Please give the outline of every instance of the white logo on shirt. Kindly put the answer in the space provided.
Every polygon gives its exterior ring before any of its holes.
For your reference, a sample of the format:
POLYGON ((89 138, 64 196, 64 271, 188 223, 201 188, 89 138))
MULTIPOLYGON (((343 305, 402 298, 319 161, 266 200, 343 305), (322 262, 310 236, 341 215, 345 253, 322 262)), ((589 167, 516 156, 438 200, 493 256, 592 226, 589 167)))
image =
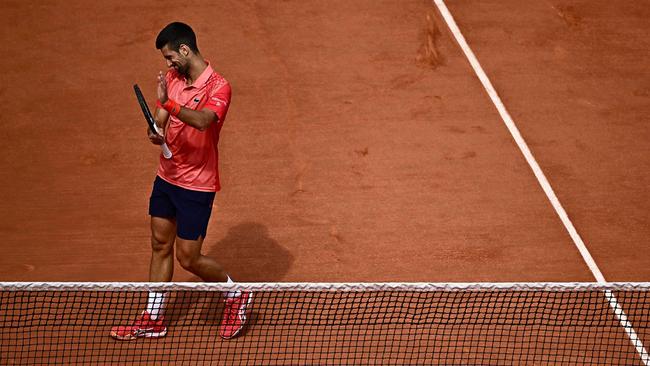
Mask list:
POLYGON ((214 97, 210 98, 214 101, 216 106, 221 106, 225 105, 225 102, 222 100, 218 98, 214 97))

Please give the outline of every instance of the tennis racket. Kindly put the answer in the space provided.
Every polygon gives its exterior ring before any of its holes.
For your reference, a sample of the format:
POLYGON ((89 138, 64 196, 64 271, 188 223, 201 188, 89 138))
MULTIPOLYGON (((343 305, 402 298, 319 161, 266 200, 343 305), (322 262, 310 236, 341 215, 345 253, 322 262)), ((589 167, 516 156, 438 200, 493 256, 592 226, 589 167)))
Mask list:
MULTIPOLYGON (((144 115, 146 121, 149 127, 152 132, 162 136, 162 135, 158 130, 157 126, 144 97, 138 85, 134 83, 133 87, 140 106, 144 115)), ((167 145, 164 142, 161 147, 164 158, 169 159, 173 156, 167 145)))

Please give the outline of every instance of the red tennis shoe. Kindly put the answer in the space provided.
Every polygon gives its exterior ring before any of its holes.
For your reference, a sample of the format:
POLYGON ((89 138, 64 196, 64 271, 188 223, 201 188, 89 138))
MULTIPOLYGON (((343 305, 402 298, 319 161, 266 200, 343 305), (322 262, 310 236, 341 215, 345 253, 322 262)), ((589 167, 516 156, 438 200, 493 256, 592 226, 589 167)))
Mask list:
POLYGON ((164 324, 164 320, 162 316, 155 320, 151 319, 150 315, 147 311, 143 311, 142 313, 131 326, 116 326, 112 328, 110 334, 114 339, 121 340, 134 340, 140 337, 147 337, 156 338, 165 336, 167 333, 167 329, 164 324))
POLYGON ((246 312, 247 306, 251 303, 254 293, 243 291, 240 296, 228 297, 225 300, 225 304, 219 334, 223 339, 230 339, 238 335, 243 328, 246 322, 246 312))

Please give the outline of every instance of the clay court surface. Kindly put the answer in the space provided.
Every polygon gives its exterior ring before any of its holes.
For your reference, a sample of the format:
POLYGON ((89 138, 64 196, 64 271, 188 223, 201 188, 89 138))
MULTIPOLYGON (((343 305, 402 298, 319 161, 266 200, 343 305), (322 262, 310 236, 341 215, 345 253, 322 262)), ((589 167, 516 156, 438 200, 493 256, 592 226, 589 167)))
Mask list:
MULTIPOLYGON (((149 143, 144 122, 131 88, 138 82, 152 106, 155 99, 155 75, 166 66, 154 43, 158 31, 170 21, 185 21, 196 29, 200 52, 233 84, 233 99, 220 142, 222 191, 218 194, 203 251, 221 262, 237 282, 593 282, 594 276, 548 198, 437 7, 425 0, 359 1, 198 1, 191 6, 175 2, 133 1, 3 1, 0 10, 7 20, 0 25, 0 39, 5 51, 0 60, 0 192, 0 281, 147 281, 150 250, 147 205, 161 150, 149 143)), ((607 281, 650 281, 650 256, 646 255, 650 228, 650 65, 648 61, 650 5, 645 1, 449 0, 447 5, 591 255, 607 281)), ((174 281, 199 280, 176 266, 174 281)), ((122 345, 142 351, 151 342, 122 345)), ((616 337, 628 342, 619 328, 616 337)))
MULTIPOLYGON (((159 28, 176 19, 193 25, 202 54, 233 84, 233 102, 219 142, 223 191, 218 194, 204 251, 221 262, 236 280, 249 282, 300 281, 337 282, 376 281, 471 282, 490 281, 594 281, 593 277, 443 19, 430 1, 246 1, 198 2, 194 8, 174 2, 3 1, 2 12, 8 20, 0 26, 5 55, 1 58, 0 109, 0 192, 0 281, 146 281, 149 257, 148 198, 158 162, 159 149, 148 142, 145 125, 132 92, 132 84, 139 83, 152 105, 155 98, 155 75, 166 66, 154 43, 159 28), (433 67, 424 51, 430 39, 439 58, 433 67)), ((650 226, 650 132, 649 27, 650 8, 645 1, 453 1, 447 5, 607 281, 650 281, 650 260, 647 249, 650 226)), ((174 281, 197 280, 178 267, 174 281)))

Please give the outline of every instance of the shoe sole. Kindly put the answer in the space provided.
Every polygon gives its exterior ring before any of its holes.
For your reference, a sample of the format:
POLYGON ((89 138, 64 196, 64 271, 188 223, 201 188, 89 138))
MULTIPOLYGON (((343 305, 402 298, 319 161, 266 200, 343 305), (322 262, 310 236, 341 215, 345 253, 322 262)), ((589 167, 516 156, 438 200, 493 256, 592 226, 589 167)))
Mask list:
POLYGON ((132 334, 131 333, 125 336, 121 336, 113 332, 110 333, 111 337, 117 340, 126 341, 136 340, 137 339, 141 337, 148 338, 158 338, 166 336, 167 332, 167 329, 163 330, 165 331, 159 332, 149 332, 145 331, 141 333, 135 334, 136 335, 132 334))
POLYGON ((253 293, 251 291, 247 300, 243 310, 242 320, 241 327, 234 333, 230 336, 226 337, 225 336, 221 336, 222 339, 227 339, 225 340, 231 339, 237 336, 243 329, 247 321, 246 312, 248 306, 252 301, 253 297, 253 293))

